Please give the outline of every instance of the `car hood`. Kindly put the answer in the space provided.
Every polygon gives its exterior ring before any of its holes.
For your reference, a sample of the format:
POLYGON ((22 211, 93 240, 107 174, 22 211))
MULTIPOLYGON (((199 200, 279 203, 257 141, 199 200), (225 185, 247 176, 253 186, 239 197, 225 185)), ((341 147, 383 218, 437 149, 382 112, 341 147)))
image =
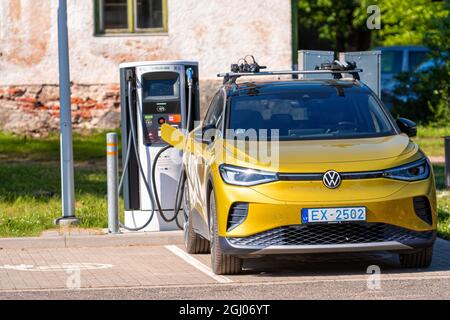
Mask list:
POLYGON ((352 167, 348 164, 357 163, 365 164, 359 169, 370 170, 378 170, 382 166, 388 167, 398 162, 402 162, 418 152, 418 146, 404 134, 384 137, 357 139, 323 140, 296 141, 262 142, 225 141, 224 145, 227 155, 226 163, 263 169, 274 168, 281 172, 299 171, 308 172, 315 172, 328 169, 332 163, 337 170, 340 166, 349 172, 352 167))

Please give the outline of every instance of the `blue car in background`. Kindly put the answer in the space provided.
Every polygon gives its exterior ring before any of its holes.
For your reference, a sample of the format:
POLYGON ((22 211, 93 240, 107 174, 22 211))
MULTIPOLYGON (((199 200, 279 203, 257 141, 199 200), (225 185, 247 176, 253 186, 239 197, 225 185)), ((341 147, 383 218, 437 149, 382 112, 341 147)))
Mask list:
MULTIPOLYGON (((382 51, 381 62, 381 98, 384 103, 389 109, 392 108, 392 103, 394 96, 394 90, 398 85, 398 81, 394 78, 399 74, 405 72, 412 73, 416 71, 418 67, 422 65, 428 58, 429 49, 422 46, 391 46, 387 47, 381 47, 374 49, 382 51)), ((408 97, 395 97, 398 99, 403 100, 408 97)))

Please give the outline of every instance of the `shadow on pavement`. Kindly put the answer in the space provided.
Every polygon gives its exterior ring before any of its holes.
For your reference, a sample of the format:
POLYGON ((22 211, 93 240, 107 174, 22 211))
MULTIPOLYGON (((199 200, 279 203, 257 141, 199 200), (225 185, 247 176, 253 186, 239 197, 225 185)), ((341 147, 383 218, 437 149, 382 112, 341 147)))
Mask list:
POLYGON ((271 256, 255 259, 246 259, 244 262, 244 270, 243 275, 247 275, 269 277, 304 276, 351 275, 367 275, 367 267, 374 265, 380 267, 382 274, 389 274, 410 273, 414 272, 427 273, 441 271, 450 271, 450 242, 438 239, 434 248, 434 254, 432 266, 426 269, 401 269, 397 254, 386 252, 358 253, 311 254, 297 255, 271 256))

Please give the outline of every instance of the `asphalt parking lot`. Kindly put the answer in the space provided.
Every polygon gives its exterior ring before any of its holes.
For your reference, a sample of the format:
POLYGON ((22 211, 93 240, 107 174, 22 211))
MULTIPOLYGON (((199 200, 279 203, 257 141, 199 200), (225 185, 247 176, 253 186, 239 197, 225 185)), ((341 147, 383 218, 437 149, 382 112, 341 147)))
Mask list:
POLYGON ((450 299, 450 242, 439 239, 436 244, 433 264, 430 269, 400 270, 396 256, 386 253, 310 255, 304 256, 279 256, 245 261, 243 274, 236 276, 215 276, 209 269, 209 255, 188 255, 184 251, 178 237, 176 244, 112 245, 105 240, 105 245, 39 248, 9 247, 0 250, 0 299, 62 299, 66 298, 79 299, 302 299, 450 299), (380 269, 381 275, 367 273, 370 266, 370 271, 380 269))

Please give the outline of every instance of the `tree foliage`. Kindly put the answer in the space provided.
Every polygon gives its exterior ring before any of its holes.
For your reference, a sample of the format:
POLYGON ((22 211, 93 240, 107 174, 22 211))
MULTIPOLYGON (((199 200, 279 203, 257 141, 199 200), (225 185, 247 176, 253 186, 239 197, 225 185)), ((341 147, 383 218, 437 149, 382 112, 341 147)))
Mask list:
MULTIPOLYGON (((338 50, 342 51, 352 49, 356 49, 359 47, 358 40, 367 41, 367 37, 359 36, 359 33, 368 33, 363 27, 365 24, 365 20, 359 19, 355 19, 355 14, 358 12, 359 4, 353 0, 342 0, 338 1, 328 0, 299 0, 299 43, 304 45, 302 49, 318 49, 317 46, 322 47, 319 49, 338 50), (308 41, 315 47, 309 47, 308 41)), ((360 44, 366 47, 367 44, 360 44)))
MULTIPOLYGON (((425 35, 433 26, 433 19, 445 16, 444 6, 446 1, 418 0, 341 0, 337 1, 329 0, 299 0, 298 4, 299 10, 300 43, 302 41, 301 37, 305 37, 309 31, 315 32, 319 40, 327 44, 329 50, 353 49, 364 50, 374 46, 407 45, 423 44, 425 40, 425 35), (378 5, 381 11, 381 30, 368 30, 366 24, 369 14, 366 9, 371 5, 378 5), (361 40, 361 35, 367 38, 361 40)), ((317 49, 304 47, 303 49, 317 49)))
MULTIPOLYGON (((442 10, 443 3, 430 0, 411 0, 407 1, 401 0, 379 0, 370 2, 379 6, 381 10, 382 24, 382 28, 374 33, 374 38, 375 44, 386 46, 397 45, 420 45, 424 43, 424 38, 426 33, 432 25, 432 20, 440 10, 442 10)), ((369 1, 362 1, 364 2, 369 3, 369 1)))
POLYGON ((417 99, 406 101, 395 101, 394 113, 409 117, 416 121, 425 123, 434 122, 449 125, 450 121, 449 110, 449 94, 450 64, 449 60, 450 44, 450 1, 416 0, 341 0, 337 1, 329 0, 299 0, 299 39, 300 49, 312 49, 341 51, 352 51, 367 50, 377 46, 408 45, 424 45, 432 49, 431 56, 443 62, 439 66, 413 76, 409 74, 399 76, 401 83, 397 93, 405 95, 413 90, 417 99), (381 11, 381 30, 368 30, 366 23, 369 16, 367 9, 369 5, 377 5, 381 11))

